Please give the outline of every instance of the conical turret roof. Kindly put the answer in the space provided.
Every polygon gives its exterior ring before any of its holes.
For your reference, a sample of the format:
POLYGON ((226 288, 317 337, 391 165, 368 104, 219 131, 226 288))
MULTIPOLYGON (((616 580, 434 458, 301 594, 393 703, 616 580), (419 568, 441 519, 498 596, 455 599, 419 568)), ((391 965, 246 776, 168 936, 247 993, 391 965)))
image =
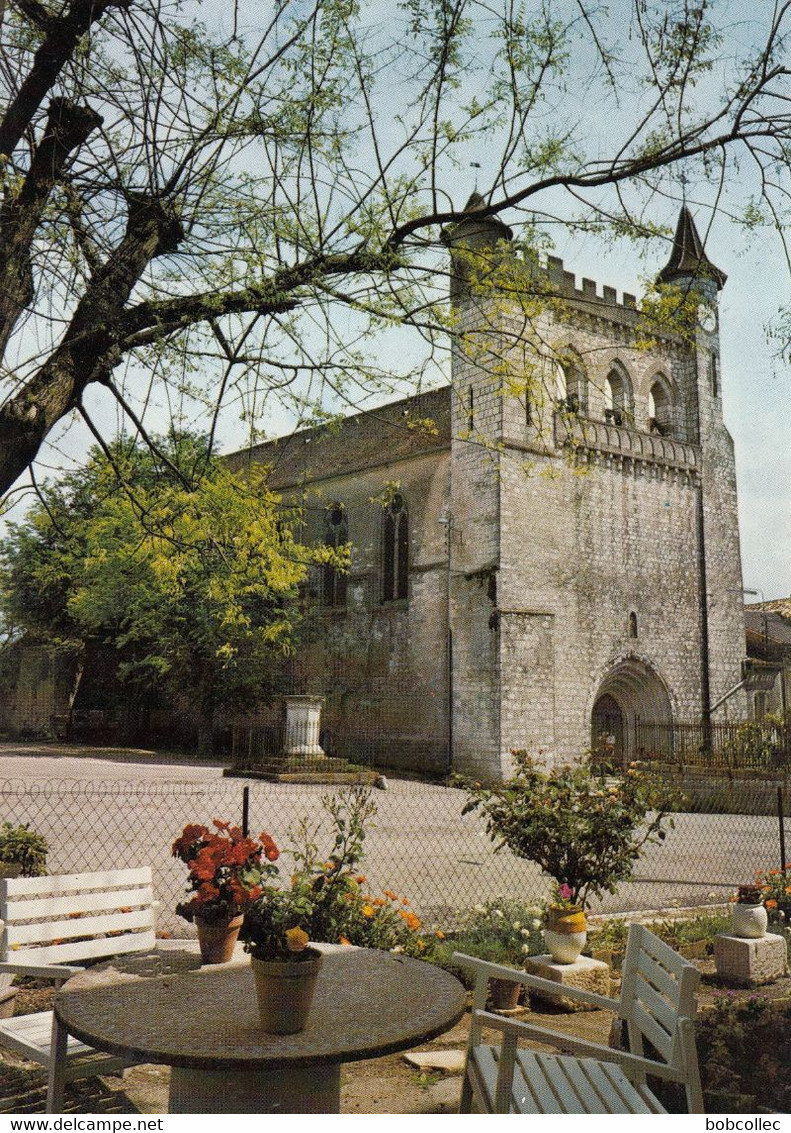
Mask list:
POLYGON ((461 219, 443 231, 443 238, 446 243, 451 243, 456 239, 473 234, 481 236, 484 232, 488 232, 492 240, 512 240, 514 231, 495 214, 484 214, 488 204, 476 189, 470 196, 462 211, 463 215, 461 219))
POLYGON ((661 282, 672 283, 682 276, 697 276, 714 280, 719 291, 727 281, 727 275, 713 264, 707 257, 693 218, 687 206, 683 205, 680 211, 670 259, 658 276, 661 282))

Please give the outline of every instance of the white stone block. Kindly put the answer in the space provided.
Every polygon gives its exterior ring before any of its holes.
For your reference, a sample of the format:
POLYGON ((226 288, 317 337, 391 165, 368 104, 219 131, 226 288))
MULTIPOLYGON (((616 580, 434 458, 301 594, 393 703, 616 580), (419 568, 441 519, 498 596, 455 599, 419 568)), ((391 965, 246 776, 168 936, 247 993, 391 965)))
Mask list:
POLYGON ((772 982, 786 974, 787 968, 786 942, 782 936, 770 933, 758 938, 742 938, 722 933, 716 936, 714 942, 714 953, 718 979, 724 983, 747 987, 753 987, 772 982))
MULTIPOLYGON (((562 964, 555 962, 549 954, 527 958, 525 965, 528 972, 541 978, 556 982, 562 987, 576 987, 605 996, 610 996, 610 969, 607 963, 587 956, 580 956, 573 964, 562 964)), ((595 1008, 572 999, 567 996, 541 992, 528 988, 531 997, 565 1011, 591 1010, 595 1008)))

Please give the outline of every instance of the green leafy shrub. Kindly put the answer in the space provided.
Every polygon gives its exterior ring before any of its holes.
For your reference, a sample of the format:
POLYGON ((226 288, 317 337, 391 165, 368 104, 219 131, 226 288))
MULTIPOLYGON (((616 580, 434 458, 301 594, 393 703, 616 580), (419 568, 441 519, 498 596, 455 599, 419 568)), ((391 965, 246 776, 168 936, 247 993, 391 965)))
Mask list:
POLYGON ((700 1015, 697 1026, 697 1045, 707 1113, 787 1113, 791 1111, 791 1076, 788 1071, 791 1061, 791 1001, 773 1001, 757 994, 739 1002, 733 992, 716 999, 712 1008, 700 1015))
POLYGON ((602 766, 593 767, 589 759, 577 764, 543 769, 525 751, 515 751, 516 773, 507 783, 488 786, 477 783, 465 785, 470 797, 462 812, 467 813, 479 807, 486 819, 486 828, 498 850, 507 845, 516 856, 535 862, 561 887, 570 888, 569 903, 584 904, 588 897, 616 892, 618 885, 631 877, 634 865, 647 844, 661 841, 666 837, 665 825, 674 825, 668 814, 672 801, 663 785, 634 762, 625 772, 609 772, 602 766))
POLYGON ((15 826, 7 821, 0 824, 0 864, 20 865, 22 875, 28 877, 43 876, 47 873, 46 864, 48 845, 46 839, 33 831, 26 824, 15 826))
MULTIPOLYGON (((716 935, 729 930, 730 918, 728 914, 707 913, 684 919, 655 921, 647 925, 652 932, 676 950, 705 941, 707 953, 713 952, 713 942, 716 935)), ((629 927, 629 920, 613 917, 594 929, 589 928, 585 953, 609 951, 617 956, 625 951, 629 927)))

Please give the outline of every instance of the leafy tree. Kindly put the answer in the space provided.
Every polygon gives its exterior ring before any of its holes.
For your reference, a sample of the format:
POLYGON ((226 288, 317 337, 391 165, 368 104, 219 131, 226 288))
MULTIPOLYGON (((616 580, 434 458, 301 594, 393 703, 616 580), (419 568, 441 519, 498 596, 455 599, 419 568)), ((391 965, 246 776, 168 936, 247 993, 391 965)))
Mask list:
POLYGON ((726 6, 698 0, 619 0, 609 10, 589 0, 550 0, 526 7, 507 0, 405 0, 385 12, 370 0, 237 0, 227 5, 191 0, 8 0, 2 7, 0 270, 0 492, 27 470, 54 429, 80 415, 94 432, 118 412, 144 436, 151 415, 170 411, 178 422, 200 418, 213 441, 224 411, 242 415, 253 435, 270 427, 277 401, 304 414, 324 414, 396 381, 436 377, 449 336, 462 334, 445 307, 443 228, 460 219, 459 168, 481 165, 481 216, 510 212, 523 223, 522 246, 534 257, 557 225, 619 236, 661 236, 654 212, 684 177, 689 195, 733 214, 751 229, 767 225, 782 233, 788 192, 789 125, 785 52, 789 3, 754 6, 733 35, 726 6), (411 327, 413 346, 393 351, 393 327, 411 327))
POLYGON ((118 653, 119 677, 130 689, 145 691, 165 686, 175 698, 188 696, 195 708, 201 751, 209 748, 217 710, 250 703, 266 693, 274 660, 292 650, 298 618, 297 593, 311 562, 330 559, 342 566, 345 558, 323 547, 312 551, 298 543, 293 530, 299 513, 285 510, 265 485, 266 469, 254 468, 243 478, 207 455, 205 441, 183 436, 158 448, 171 452, 164 468, 144 446, 117 446, 113 453, 94 449, 85 468, 46 488, 22 524, 14 524, 2 546, 4 615, 10 624, 63 642, 111 645, 118 653))

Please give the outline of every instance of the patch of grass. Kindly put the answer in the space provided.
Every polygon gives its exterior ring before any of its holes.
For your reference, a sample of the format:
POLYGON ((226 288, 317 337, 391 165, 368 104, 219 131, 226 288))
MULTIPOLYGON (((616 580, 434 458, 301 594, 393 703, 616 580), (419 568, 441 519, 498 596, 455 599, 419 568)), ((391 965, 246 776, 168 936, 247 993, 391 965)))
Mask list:
POLYGON ((416 1081, 419 1088, 427 1090, 440 1081, 442 1077, 441 1073, 426 1071, 425 1070, 418 1072, 416 1081))

